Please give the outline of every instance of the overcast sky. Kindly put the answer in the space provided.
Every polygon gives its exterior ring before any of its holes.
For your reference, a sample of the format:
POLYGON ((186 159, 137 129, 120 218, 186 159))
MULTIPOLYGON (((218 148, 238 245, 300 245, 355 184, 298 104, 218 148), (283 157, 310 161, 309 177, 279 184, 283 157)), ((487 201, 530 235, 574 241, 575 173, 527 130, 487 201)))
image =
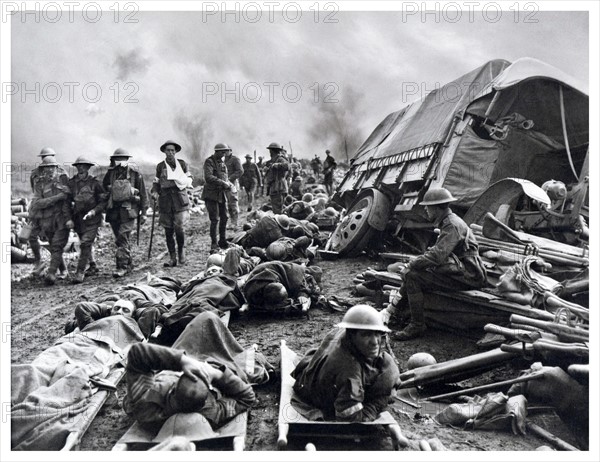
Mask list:
POLYGON ((466 12, 456 24, 431 15, 403 17, 401 12, 389 13, 339 12, 333 17, 338 23, 324 23, 324 13, 316 23, 312 12, 305 11, 298 23, 275 12, 272 23, 266 11, 255 24, 250 12, 237 23, 232 15, 224 19, 217 15, 203 18, 201 12, 137 12, 133 17, 138 23, 125 23, 123 13, 115 24, 113 13, 106 10, 97 23, 83 20, 81 14, 75 14, 72 23, 66 12, 57 23, 16 15, 12 22, 12 81, 21 86, 12 103, 12 145, 13 161, 34 161, 42 146, 53 146, 63 163, 84 154, 103 164, 117 147, 125 147, 138 159, 156 161, 164 158, 158 147, 169 137, 183 144, 182 158, 192 159, 196 153, 206 156, 216 142, 229 143, 239 157, 256 149, 259 156, 268 154, 265 148, 272 141, 283 143, 300 157, 310 157, 331 147, 339 159, 344 159, 343 140, 347 139, 350 155, 383 118, 416 98, 406 88, 428 90, 448 82, 494 58, 513 60, 526 56, 537 58, 570 73, 588 86, 588 13, 567 12, 538 12, 528 18, 506 10, 496 23, 476 12, 471 19, 466 12), (97 88, 103 92, 97 103, 97 88), (22 89, 34 90, 25 96, 22 89))

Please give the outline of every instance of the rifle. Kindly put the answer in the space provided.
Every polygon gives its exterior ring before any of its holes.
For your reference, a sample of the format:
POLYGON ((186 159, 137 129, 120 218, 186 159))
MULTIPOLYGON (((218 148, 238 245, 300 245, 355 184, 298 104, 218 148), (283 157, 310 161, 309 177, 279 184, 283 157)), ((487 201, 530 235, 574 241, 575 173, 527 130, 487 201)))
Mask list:
POLYGON ((151 225, 151 230, 149 246, 147 259, 150 260, 153 240, 153 235, 155 222, 156 210, 156 201, 154 198, 153 203, 153 209, 151 225))
POLYGON ((140 231, 141 225, 141 219, 142 211, 140 207, 138 211, 137 222, 136 243, 137 246, 139 246, 140 231))

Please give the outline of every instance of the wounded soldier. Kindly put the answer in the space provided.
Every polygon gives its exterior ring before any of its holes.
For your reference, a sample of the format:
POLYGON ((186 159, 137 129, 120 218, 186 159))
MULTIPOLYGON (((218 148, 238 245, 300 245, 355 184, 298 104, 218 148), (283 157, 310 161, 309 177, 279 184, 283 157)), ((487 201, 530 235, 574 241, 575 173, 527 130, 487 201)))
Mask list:
POLYGON ((199 412, 208 420, 213 428, 217 428, 255 404, 255 395, 246 375, 235 363, 232 359, 241 349, 228 329, 215 314, 208 312, 197 316, 173 345, 172 348, 146 343, 134 344, 129 351, 127 361, 127 392, 123 404, 125 412, 140 422, 163 422, 173 414, 180 413, 199 412))
POLYGON ((399 378, 399 371, 393 359, 387 352, 383 351, 382 336, 391 331, 384 325, 380 314, 374 308, 367 305, 356 305, 348 310, 339 326, 327 334, 318 348, 309 350, 292 372, 292 376, 296 379, 292 401, 295 407, 304 417, 315 420, 361 422, 372 421, 386 408, 390 400, 393 389, 399 378))
POLYGON ((311 298, 316 301, 320 293, 319 283, 321 279, 322 271, 318 266, 307 267, 299 264, 275 261, 260 264, 249 274, 242 290, 251 312, 259 310, 273 312, 279 311, 284 312, 296 305, 293 299, 298 301, 302 312, 306 312, 310 308, 311 298))
POLYGON ((149 338, 158 323, 160 316, 168 311, 169 307, 175 300, 181 284, 176 280, 168 278, 159 278, 155 276, 148 276, 146 283, 140 283, 122 286, 114 290, 109 290, 96 297, 93 301, 80 302, 76 305, 73 320, 66 323, 64 333, 69 334, 77 328, 81 331, 89 324, 94 321, 115 315, 120 315, 131 318, 136 321, 145 338, 149 338))

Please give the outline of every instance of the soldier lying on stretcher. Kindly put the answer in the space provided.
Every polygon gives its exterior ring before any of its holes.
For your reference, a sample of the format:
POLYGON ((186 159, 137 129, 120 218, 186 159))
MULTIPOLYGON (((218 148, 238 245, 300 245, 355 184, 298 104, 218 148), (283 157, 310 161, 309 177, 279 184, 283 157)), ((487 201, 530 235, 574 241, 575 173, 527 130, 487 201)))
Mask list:
POLYGON ((208 420, 213 428, 217 428, 254 404, 255 395, 250 382, 254 381, 253 377, 249 377, 230 359, 242 349, 216 314, 207 311, 196 317, 171 347, 142 343, 133 345, 129 351, 127 361, 127 394, 124 399, 123 405, 125 412, 140 422, 162 422, 172 415, 178 413, 199 412, 208 420))
POLYGON ((293 371, 292 376, 296 379, 292 401, 295 408, 305 417, 312 420, 363 422, 375 420, 380 413, 385 410, 391 398, 392 391, 399 377, 399 371, 392 357, 387 352, 383 351, 382 338, 389 330, 383 323, 380 314, 373 308, 367 305, 356 305, 348 310, 339 326, 328 333, 317 349, 309 350, 293 371))

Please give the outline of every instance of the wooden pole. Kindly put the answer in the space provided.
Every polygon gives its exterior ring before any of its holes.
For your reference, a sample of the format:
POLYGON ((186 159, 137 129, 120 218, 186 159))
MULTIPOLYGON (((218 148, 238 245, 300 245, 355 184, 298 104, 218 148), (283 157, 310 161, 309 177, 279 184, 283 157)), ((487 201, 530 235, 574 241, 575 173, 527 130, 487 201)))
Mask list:
POLYGON ((474 387, 458 391, 437 395, 423 399, 427 401, 432 401, 449 398, 480 392, 503 387, 514 384, 542 378, 544 375, 544 371, 539 371, 528 375, 507 380, 488 384, 474 387))
POLYGON ((579 449, 552 434, 546 430, 531 422, 527 422, 527 429, 536 435, 552 444, 557 448, 561 450, 568 451, 579 451, 579 449))
POLYGON ((560 339, 569 341, 570 342, 584 342, 589 341, 589 331, 551 322, 542 321, 533 319, 519 315, 514 314, 510 316, 510 322, 513 323, 529 325, 543 330, 558 335, 560 339))

